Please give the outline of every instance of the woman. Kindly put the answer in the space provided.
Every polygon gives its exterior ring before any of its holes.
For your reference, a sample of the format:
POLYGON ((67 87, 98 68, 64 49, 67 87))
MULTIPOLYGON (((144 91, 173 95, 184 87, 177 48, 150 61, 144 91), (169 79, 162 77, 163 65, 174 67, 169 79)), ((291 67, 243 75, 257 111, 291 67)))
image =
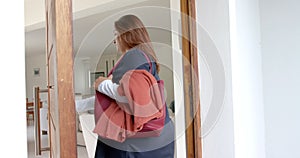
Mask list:
MULTIPOLYGON (((122 76, 128 71, 131 70, 141 69, 150 72, 158 81, 159 79, 158 71, 160 70, 158 61, 152 46, 147 30, 139 18, 133 15, 127 15, 122 17, 114 23, 115 31, 115 43, 118 51, 122 52, 122 56, 118 62, 118 64, 112 72, 112 78, 107 78, 101 77, 96 80, 94 85, 95 89, 109 96, 118 101, 126 101, 126 98, 119 96, 116 89, 122 76), (150 62, 146 59, 150 59, 150 62)), ((174 126, 169 117, 168 110, 166 110, 165 126, 160 136, 156 137, 134 138, 128 138, 123 142, 119 142, 109 139, 99 137, 97 143, 95 158, 154 158, 152 157, 161 158, 174 158, 174 126)))

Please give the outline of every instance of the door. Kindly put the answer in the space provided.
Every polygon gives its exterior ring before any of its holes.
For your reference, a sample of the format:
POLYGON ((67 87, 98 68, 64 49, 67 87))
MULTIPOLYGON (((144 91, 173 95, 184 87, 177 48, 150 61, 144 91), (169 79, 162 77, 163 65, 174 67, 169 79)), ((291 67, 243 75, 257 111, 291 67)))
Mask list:
POLYGON ((185 109, 186 135, 186 145, 187 153, 186 157, 202 158, 201 128, 200 107, 199 80, 198 68, 198 58, 197 41, 196 34, 197 36, 196 27, 196 9, 195 0, 180 0, 181 19, 182 35, 182 44, 183 70, 184 78, 183 80, 185 109))
POLYGON ((49 107, 48 111, 49 129, 50 153, 50 158, 77 158, 76 137, 76 119, 73 82, 73 51, 72 8, 71 0, 46 0, 46 43, 47 61, 48 77, 47 81, 49 93, 48 96, 49 107))

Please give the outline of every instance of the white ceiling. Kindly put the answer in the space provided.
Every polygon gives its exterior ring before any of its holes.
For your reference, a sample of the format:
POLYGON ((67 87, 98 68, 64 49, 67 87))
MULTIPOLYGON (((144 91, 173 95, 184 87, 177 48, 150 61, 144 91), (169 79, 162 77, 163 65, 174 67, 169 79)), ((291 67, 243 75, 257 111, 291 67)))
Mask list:
MULTIPOLYGON (((122 5, 118 3, 125 0, 116 0, 109 4, 113 7, 102 9, 105 5, 90 8, 73 14, 73 30, 74 50, 76 55, 84 57, 90 57, 104 51, 109 52, 114 52, 116 51, 112 43, 113 35, 113 22, 121 16, 125 14, 132 13, 138 15, 142 20, 148 29, 152 41, 155 42, 162 43, 170 45, 171 39, 170 27, 171 23, 170 18, 170 11, 166 8, 170 7, 170 0, 151 0, 138 3, 130 5, 122 4, 122 5), (84 12, 90 14, 81 14, 84 12), (115 9, 109 9, 111 8, 117 8, 115 9)), ((44 21, 37 24, 28 26, 25 27, 25 46, 26 56, 41 54, 46 52, 45 47, 45 36, 44 21)), ((29 0, 25 0, 25 3, 30 1, 29 0)), ((25 17, 28 21, 29 17, 25 17)))

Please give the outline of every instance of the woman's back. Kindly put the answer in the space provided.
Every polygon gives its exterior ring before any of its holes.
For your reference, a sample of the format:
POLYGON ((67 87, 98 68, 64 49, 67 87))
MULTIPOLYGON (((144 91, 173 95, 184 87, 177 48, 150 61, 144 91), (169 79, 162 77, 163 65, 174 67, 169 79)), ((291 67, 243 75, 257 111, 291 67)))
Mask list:
MULTIPOLYGON (((97 147, 96 157, 120 157, 127 155, 126 157, 134 157, 136 158, 141 157, 145 158, 150 157, 173 157, 174 153, 174 127, 173 123, 169 117, 168 110, 166 110, 165 126, 160 136, 158 137, 136 138, 128 138, 125 142, 121 143, 112 140, 106 139, 100 137, 98 142, 97 147), (101 150, 97 149, 101 147, 101 150)), ((151 66, 149 63, 143 52, 138 49, 134 48, 126 52, 119 62, 112 74, 113 74, 113 82, 118 84, 120 80, 125 73, 130 70, 138 69, 142 69, 146 70, 150 72, 154 75, 157 80, 160 80, 156 69, 155 62, 150 58, 151 62, 151 66)))

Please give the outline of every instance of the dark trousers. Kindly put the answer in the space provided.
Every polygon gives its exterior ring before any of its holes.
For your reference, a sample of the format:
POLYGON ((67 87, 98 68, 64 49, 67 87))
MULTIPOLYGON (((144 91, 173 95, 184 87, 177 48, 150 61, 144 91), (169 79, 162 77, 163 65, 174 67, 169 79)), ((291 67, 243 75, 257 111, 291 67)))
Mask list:
POLYGON ((105 144, 99 140, 97 141, 97 145, 95 153, 95 158, 174 158, 174 142, 172 142, 169 144, 161 148, 150 151, 142 152, 130 152, 117 149, 105 144))

